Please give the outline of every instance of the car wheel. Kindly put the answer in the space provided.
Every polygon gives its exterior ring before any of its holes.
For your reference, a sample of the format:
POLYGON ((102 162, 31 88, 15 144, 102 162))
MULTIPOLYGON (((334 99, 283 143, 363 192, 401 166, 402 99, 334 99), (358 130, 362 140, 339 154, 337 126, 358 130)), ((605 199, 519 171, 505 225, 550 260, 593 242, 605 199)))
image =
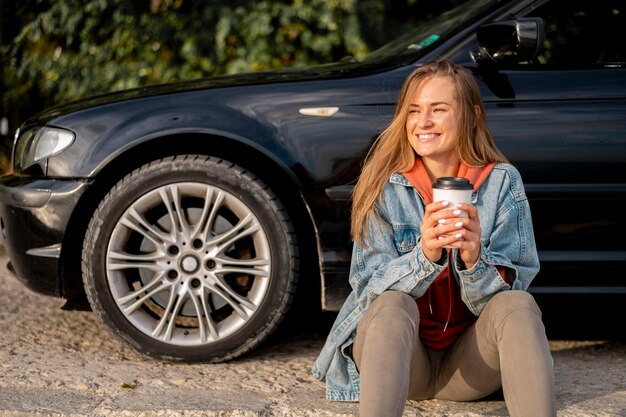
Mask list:
POLYGON ((260 179, 233 163, 212 157, 187 155, 171 157, 151 162, 134 171, 118 182, 101 201, 88 226, 82 251, 82 269, 85 288, 92 308, 102 321, 119 339, 141 352, 160 359, 192 361, 222 361, 241 355, 256 346, 272 332, 286 313, 294 292, 298 270, 298 253, 295 235, 288 214, 272 191, 260 179))

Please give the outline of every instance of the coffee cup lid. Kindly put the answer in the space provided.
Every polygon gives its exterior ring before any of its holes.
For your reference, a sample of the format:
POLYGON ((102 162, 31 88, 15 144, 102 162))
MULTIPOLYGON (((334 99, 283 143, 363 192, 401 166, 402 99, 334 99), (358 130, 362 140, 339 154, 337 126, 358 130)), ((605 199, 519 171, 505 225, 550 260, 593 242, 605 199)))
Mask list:
POLYGON ((473 186, 468 179, 460 177, 440 177, 432 184, 432 188, 442 189, 465 190, 469 190, 473 189, 473 186))

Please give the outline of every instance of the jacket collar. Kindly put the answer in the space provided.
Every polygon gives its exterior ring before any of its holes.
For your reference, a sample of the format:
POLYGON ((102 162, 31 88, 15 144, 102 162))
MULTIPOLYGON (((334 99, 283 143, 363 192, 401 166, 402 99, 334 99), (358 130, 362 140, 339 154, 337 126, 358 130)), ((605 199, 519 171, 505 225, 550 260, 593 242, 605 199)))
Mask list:
POLYGON ((405 178, 402 173, 393 173, 389 180, 390 184, 391 183, 408 187, 414 187, 410 182, 410 181, 405 178))

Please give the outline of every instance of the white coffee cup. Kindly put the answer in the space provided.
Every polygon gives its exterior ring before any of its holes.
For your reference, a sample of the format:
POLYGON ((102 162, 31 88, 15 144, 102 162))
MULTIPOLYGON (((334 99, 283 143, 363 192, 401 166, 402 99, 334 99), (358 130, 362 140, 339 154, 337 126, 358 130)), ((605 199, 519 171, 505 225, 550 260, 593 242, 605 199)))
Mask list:
MULTIPOLYGON (((432 184, 433 198, 433 202, 442 201, 449 201, 448 209, 451 210, 458 209, 462 203, 471 204, 473 190, 473 186, 467 179, 459 177, 440 177, 432 184)), ((456 217, 468 217, 467 212, 463 211, 456 217)), ((444 247, 452 247, 447 245, 444 247)), ((440 238, 443 238, 443 234, 440 238)))

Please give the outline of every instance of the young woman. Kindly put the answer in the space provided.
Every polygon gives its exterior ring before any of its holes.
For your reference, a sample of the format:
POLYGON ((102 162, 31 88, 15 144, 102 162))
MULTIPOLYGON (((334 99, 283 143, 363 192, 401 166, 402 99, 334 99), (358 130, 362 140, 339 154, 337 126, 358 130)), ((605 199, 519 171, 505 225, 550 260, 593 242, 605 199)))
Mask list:
POLYGON ((526 290, 539 268, 529 208, 519 173, 497 149, 489 131, 478 87, 470 72, 446 60, 434 60, 410 73, 401 90, 393 120, 377 141, 368 156, 353 195, 352 230, 354 245, 349 281, 353 289, 342 308, 313 369, 314 376, 326 381, 329 400, 360 401, 360 416, 401 416, 407 399, 439 399, 468 401, 482 398, 502 387, 511 416, 556 416, 553 366, 539 308, 526 290), (438 177, 466 177, 474 186, 472 203, 451 211, 446 201, 432 202, 432 184, 438 177))

